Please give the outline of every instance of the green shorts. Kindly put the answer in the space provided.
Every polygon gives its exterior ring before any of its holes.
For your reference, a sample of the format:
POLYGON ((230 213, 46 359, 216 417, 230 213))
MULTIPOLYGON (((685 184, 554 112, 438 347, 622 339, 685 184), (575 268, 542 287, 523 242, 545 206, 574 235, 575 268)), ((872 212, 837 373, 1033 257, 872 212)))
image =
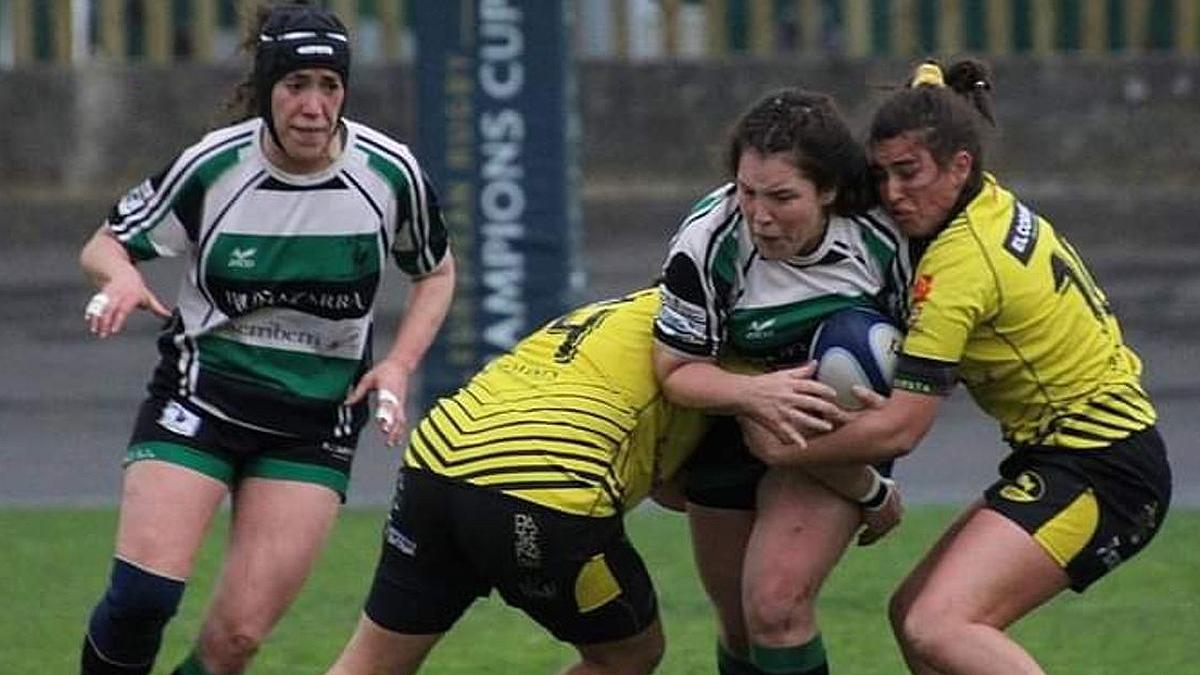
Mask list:
POLYGON ((233 490, 243 478, 252 477, 303 482, 325 486, 337 492, 344 503, 357 437, 321 440, 288 437, 247 428, 215 417, 176 400, 151 396, 141 405, 124 462, 125 466, 141 460, 159 460, 186 467, 223 482, 233 490))
POLYGON ((1100 450, 1075 450, 1039 446, 1018 448, 999 466, 1002 478, 985 490, 987 506, 1010 519, 1027 531, 1068 574, 1072 589, 1080 592, 1146 546, 1157 533, 1169 506, 1171 495, 1171 475, 1162 438, 1153 426, 1100 450))

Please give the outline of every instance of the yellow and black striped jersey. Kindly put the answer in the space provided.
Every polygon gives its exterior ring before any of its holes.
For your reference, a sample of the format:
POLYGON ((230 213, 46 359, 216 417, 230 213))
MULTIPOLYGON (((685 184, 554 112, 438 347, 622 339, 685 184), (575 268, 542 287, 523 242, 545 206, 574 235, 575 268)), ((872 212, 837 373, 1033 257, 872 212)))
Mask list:
POLYGON ((652 366, 653 323, 660 304, 658 291, 650 288, 619 299, 594 303, 575 310, 546 325, 485 367, 454 395, 440 399, 413 431, 405 460, 409 466, 496 490, 567 513, 598 517, 611 516, 635 506, 654 487, 677 471, 705 428, 703 413, 670 406, 662 397, 652 366))
POLYGON ((985 174, 981 191, 931 244, 918 265, 911 295, 912 308, 894 386, 916 392, 946 393, 960 378, 982 409, 1001 423, 1006 440, 1013 445, 1046 445, 1074 449, 1100 448, 1153 424, 1157 413, 1140 383, 1141 364, 1136 354, 1123 343, 1121 331, 1105 297, 1075 250, 1045 221, 985 174))

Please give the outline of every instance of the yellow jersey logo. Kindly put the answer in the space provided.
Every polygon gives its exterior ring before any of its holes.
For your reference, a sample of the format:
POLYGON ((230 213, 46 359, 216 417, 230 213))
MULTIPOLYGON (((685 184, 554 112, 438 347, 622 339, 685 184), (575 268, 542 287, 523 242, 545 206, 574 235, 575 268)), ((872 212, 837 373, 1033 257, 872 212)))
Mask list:
POLYGON ((1040 475, 1033 471, 1026 470, 1019 474, 1013 481, 999 490, 1000 496, 1011 501, 1021 503, 1029 503, 1037 501, 1043 496, 1045 488, 1044 481, 1040 475))

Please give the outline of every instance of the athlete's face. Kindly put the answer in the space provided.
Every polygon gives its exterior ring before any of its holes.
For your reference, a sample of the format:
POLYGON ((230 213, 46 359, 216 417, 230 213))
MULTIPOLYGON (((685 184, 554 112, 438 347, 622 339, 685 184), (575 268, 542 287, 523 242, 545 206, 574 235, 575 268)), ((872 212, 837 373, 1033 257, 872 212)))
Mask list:
POLYGON ((826 209, 834 200, 835 190, 818 190, 815 184, 801 173, 787 153, 774 153, 766 155, 748 148, 737 161, 736 192, 739 208, 748 225, 752 239, 762 257, 771 261, 808 253, 815 249, 823 238, 826 225, 826 209))
POLYGON ((958 151, 944 167, 939 166, 917 131, 903 133, 895 137, 875 142, 870 150, 881 202, 893 219, 906 235, 915 238, 933 236, 949 216, 969 176, 973 162, 971 155, 964 151, 958 151))
MULTIPOLYGON (((293 173, 311 173, 320 170, 332 164, 334 152, 333 140, 337 131, 338 116, 345 98, 345 90, 340 76, 332 70, 321 68, 311 68, 290 72, 276 83, 272 89, 271 107, 274 127, 282 146, 282 157, 271 157, 286 170, 293 173)), ((268 143, 273 144, 273 139, 267 139, 268 143)))

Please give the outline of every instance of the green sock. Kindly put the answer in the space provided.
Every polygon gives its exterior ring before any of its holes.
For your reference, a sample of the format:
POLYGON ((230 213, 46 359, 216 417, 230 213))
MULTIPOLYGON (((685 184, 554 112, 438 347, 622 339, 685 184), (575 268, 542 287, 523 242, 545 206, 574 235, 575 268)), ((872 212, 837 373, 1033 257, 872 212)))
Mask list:
POLYGON ((821 637, 819 633, 804 645, 784 647, 769 647, 752 644, 750 650, 751 662, 763 672, 772 675, 828 675, 828 665, 821 637))
POLYGON ((194 649, 183 662, 173 671, 171 675, 212 675, 203 665, 196 651, 194 649))
POLYGON ((766 675, 766 673, 757 668, 744 657, 738 655, 729 650, 725 645, 718 640, 717 645, 717 659, 719 675, 766 675))

